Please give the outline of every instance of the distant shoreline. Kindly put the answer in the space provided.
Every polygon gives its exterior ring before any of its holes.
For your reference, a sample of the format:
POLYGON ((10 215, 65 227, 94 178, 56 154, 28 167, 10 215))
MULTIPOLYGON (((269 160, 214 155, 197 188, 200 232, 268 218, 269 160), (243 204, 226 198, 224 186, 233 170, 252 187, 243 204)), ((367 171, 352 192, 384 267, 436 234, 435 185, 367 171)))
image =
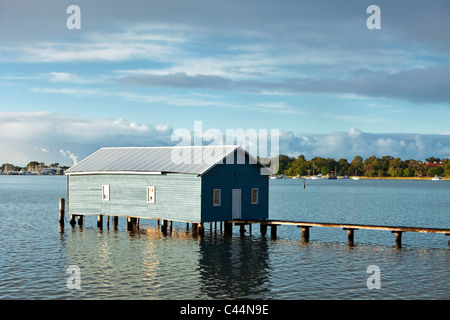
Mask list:
MULTIPOLYGON (((361 179, 374 180, 423 180, 427 181, 432 180, 433 177, 371 177, 359 176, 357 177, 361 179)), ((302 177, 298 179, 304 179, 308 177, 309 176, 302 176, 302 177)), ((296 176, 286 176, 286 178, 293 178, 296 176)), ((322 180, 330 180, 326 177, 325 177, 322 180)), ((443 177, 442 177, 442 180, 450 180, 443 177)), ((353 180, 351 178, 347 180, 353 180)), ((335 180, 333 179, 329 179, 331 180, 335 180)))

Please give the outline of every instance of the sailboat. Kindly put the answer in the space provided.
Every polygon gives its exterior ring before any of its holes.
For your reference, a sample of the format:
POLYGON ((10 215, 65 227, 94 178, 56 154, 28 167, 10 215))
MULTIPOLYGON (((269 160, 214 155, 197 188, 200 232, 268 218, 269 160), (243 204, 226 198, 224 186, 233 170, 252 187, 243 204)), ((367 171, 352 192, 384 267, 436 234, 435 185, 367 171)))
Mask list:
POLYGON ((313 176, 311 176, 311 179, 317 180, 318 179, 324 179, 323 175, 322 174, 322 173, 317 174, 319 175, 314 175, 314 171, 315 167, 314 166, 314 162, 313 165, 313 176))
POLYGON ((360 180, 360 179, 357 175, 357 170, 355 170, 355 175, 351 178, 354 180, 360 180))

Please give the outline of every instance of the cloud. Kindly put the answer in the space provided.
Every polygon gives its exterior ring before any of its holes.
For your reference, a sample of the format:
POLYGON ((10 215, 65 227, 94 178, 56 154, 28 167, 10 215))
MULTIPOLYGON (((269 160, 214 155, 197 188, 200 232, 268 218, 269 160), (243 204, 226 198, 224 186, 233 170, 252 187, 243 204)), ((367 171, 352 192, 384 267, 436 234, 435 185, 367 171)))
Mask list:
POLYGON ((123 77, 118 80, 120 83, 137 85, 141 86, 160 87, 187 88, 202 88, 223 89, 228 87, 230 80, 221 76, 197 74, 192 76, 187 74, 184 72, 161 75, 153 74, 129 76, 123 77))
POLYGON ((336 158, 334 159, 344 158, 350 161, 357 155, 367 158, 373 155, 380 157, 387 155, 404 159, 409 159, 424 160, 431 156, 442 158, 450 158, 450 135, 426 134, 394 133, 367 133, 353 127, 347 132, 336 132, 325 134, 295 134, 291 132, 282 132, 280 139, 280 153, 292 156, 297 156, 302 153, 306 158, 311 159, 316 156, 336 158))
POLYGON ((31 92, 39 93, 43 93, 62 94, 73 96, 78 96, 78 97, 82 96, 97 95, 103 95, 107 94, 103 91, 99 89, 87 89, 65 88, 45 88, 35 87, 30 89, 31 92))
POLYGON ((113 146, 140 146, 167 145, 171 144, 170 137, 173 129, 167 125, 150 125, 133 122, 125 119, 87 118, 66 114, 59 114, 48 112, 0 112, 0 151, 0 163, 10 162, 19 165, 26 165, 29 161, 36 160, 50 163, 55 162, 71 165, 75 162, 87 156, 102 147, 113 146))
MULTIPOLYGON (((165 146, 177 144, 170 139, 174 128, 166 124, 159 124, 153 125, 138 123, 121 118, 116 119, 100 118, 88 118, 64 114, 46 112, 0 113, 0 151, 0 163, 12 163, 25 166, 29 161, 58 162, 63 165, 71 165, 84 158, 102 147, 123 146, 165 146)), ((336 159, 343 158, 350 160, 357 155, 367 158, 373 155, 380 157, 387 155, 404 159, 410 159, 423 160, 431 156, 442 158, 450 158, 450 135, 394 133, 367 133, 352 126, 348 132, 333 132, 326 134, 315 134, 295 133, 288 131, 280 131, 279 140, 279 153, 291 156, 303 155, 310 160, 315 156, 328 157, 336 159)), ((208 128, 202 128, 207 132, 208 128)), ((223 132, 224 138, 227 133, 223 132)))

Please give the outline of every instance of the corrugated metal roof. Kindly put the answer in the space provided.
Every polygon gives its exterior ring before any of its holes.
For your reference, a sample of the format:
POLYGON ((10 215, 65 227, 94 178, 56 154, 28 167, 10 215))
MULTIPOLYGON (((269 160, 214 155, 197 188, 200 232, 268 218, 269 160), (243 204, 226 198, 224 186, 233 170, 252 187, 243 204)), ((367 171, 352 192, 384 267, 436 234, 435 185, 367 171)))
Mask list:
POLYGON ((66 171, 66 174, 97 172, 135 172, 139 173, 152 172, 164 172, 183 173, 202 174, 218 163, 227 162, 223 159, 228 155, 232 153, 237 149, 246 152, 238 146, 213 146, 191 147, 133 147, 103 148, 78 163, 66 171))

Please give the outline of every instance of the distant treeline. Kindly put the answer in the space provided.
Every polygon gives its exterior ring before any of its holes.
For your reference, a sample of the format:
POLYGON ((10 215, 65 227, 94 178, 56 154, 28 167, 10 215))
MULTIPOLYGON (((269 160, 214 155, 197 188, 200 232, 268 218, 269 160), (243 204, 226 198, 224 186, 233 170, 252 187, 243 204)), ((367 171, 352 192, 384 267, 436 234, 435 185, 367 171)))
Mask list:
POLYGON ((42 171, 43 169, 52 168, 60 168, 64 170, 69 168, 69 166, 62 166, 58 163, 53 163, 47 166, 44 162, 32 161, 28 163, 26 167, 22 167, 14 165, 15 164, 5 163, 0 166, 0 170, 3 172, 12 171, 17 171, 17 172, 23 169, 29 172, 42 171))
POLYGON ((337 162, 335 159, 318 157, 308 160, 302 155, 297 158, 291 157, 284 155, 279 155, 279 165, 276 174, 283 174, 287 176, 306 176, 321 173, 325 175, 332 173, 343 176, 346 175, 352 176, 354 175, 372 177, 424 177, 428 176, 433 177, 436 175, 450 177, 450 159, 441 159, 433 157, 427 158, 425 162, 410 159, 404 161, 399 158, 395 158, 391 156, 384 156, 380 158, 372 156, 364 160, 361 156, 355 156, 351 162, 341 158, 337 162))

